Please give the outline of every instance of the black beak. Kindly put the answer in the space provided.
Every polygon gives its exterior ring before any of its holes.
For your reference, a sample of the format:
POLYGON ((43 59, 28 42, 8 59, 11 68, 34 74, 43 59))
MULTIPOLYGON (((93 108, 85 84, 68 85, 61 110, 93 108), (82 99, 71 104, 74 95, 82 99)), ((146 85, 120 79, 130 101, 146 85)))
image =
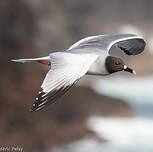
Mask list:
POLYGON ((135 70, 134 70, 130 68, 125 65, 124 66, 124 71, 129 72, 136 75, 136 74, 135 70))

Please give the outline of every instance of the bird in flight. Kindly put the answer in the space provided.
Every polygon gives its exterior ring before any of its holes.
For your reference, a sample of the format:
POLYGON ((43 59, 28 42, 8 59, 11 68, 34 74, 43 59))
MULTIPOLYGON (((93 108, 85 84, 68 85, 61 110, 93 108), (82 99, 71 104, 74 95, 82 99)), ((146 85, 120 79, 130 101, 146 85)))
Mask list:
POLYGON ((129 72, 135 74, 137 73, 132 69, 127 66, 122 59, 116 57, 110 56, 109 51, 111 47, 115 45, 122 50, 128 55, 136 55, 140 53, 144 50, 146 44, 143 38, 139 36, 132 34, 114 34, 112 35, 103 35, 91 36, 83 39, 77 42, 65 51, 52 53, 45 57, 36 58, 22 59, 13 59, 12 61, 16 62, 20 62, 22 63, 27 62, 36 61, 40 63, 45 64, 51 67, 46 76, 41 86, 41 88, 36 99, 31 108, 30 111, 37 111, 51 104, 55 103, 57 99, 70 89, 77 81, 85 75, 99 75, 103 76, 111 74, 115 72, 122 71, 129 72))

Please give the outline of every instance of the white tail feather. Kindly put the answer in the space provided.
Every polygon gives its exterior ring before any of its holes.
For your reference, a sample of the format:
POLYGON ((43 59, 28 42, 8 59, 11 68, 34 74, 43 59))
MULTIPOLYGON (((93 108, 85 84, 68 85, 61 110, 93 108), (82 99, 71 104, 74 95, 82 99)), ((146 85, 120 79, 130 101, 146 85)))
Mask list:
POLYGON ((36 58, 22 59, 12 59, 11 61, 15 62, 19 62, 22 63, 35 61, 44 60, 50 61, 50 56, 45 56, 47 57, 36 58))

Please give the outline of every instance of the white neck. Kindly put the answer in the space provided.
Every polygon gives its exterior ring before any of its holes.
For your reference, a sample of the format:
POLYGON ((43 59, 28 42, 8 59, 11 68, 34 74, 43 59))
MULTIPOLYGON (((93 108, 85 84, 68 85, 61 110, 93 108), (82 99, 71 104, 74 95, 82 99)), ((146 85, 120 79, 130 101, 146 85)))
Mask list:
POLYGON ((104 55, 106 56, 101 56, 97 58, 97 59, 90 67, 87 73, 85 74, 90 75, 106 75, 111 74, 106 70, 105 63, 106 57, 109 55, 104 55))

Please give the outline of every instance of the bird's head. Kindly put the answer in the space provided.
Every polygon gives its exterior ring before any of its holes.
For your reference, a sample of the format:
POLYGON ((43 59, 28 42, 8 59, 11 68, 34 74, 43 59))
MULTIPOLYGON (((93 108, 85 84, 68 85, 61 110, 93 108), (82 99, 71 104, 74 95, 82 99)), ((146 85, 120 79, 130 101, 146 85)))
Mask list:
POLYGON ((110 74, 116 72, 120 71, 124 71, 129 72, 133 74, 136 74, 135 70, 132 69, 125 65, 125 64, 122 59, 115 57, 109 56, 106 58, 105 65, 107 70, 110 74))

